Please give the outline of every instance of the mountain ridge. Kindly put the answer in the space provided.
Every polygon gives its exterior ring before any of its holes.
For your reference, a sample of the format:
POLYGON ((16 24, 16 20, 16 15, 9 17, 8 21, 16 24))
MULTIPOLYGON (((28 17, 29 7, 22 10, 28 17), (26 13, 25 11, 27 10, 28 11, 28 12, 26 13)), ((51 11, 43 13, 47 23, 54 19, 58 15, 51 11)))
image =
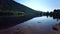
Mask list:
POLYGON ((7 10, 7 9, 12 10, 16 10, 20 11, 31 9, 32 10, 34 10, 30 8, 21 4, 16 2, 17 1, 9 0, 0 0, 0 9, 7 10), (26 8, 27 8, 28 9, 26 9, 26 8))

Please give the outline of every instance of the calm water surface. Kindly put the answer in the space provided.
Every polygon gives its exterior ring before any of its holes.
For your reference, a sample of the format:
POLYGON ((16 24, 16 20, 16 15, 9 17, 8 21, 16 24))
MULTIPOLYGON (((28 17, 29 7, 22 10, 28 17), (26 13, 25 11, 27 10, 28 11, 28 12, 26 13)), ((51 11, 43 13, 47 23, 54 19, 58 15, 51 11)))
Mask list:
POLYGON ((59 23, 60 22, 60 20, 57 20, 57 19, 53 19, 53 17, 50 17, 48 16, 47 18, 46 16, 42 16, 42 17, 36 17, 15 26, 13 26, 7 29, 0 30, 0 33, 2 33, 5 32, 6 34, 8 34, 8 33, 13 33, 17 31, 18 32, 21 34, 23 33, 23 34, 51 34, 52 26, 59 23), (23 31, 23 32, 20 31, 23 31), (7 33, 7 32, 9 32, 7 33), (24 33, 23 32, 24 32, 24 33))

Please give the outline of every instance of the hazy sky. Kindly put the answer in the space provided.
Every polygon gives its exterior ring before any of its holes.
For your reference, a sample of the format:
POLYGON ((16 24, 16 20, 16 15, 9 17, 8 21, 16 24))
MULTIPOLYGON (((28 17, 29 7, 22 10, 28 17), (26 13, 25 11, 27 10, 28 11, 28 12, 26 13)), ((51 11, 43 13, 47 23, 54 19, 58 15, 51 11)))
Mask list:
POLYGON ((60 0, 15 0, 15 1, 20 3, 31 8, 37 10, 44 11, 47 12, 45 11, 50 11, 54 9, 60 9, 60 0))

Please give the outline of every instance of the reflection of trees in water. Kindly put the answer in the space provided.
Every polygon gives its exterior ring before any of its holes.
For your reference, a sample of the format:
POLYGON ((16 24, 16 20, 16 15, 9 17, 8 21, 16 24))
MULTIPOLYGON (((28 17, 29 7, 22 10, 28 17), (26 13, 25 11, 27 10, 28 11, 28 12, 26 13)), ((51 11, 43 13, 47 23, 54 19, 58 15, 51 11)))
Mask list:
POLYGON ((53 19, 57 19, 58 22, 60 19, 59 15, 58 17, 48 15, 47 17, 48 19, 48 16, 53 17, 53 19))
POLYGON ((57 9, 55 9, 52 13, 53 18, 56 19, 60 19, 60 9, 55 10, 57 9))
POLYGON ((45 16, 49 17, 47 16, 53 17, 53 19, 57 19, 57 22, 60 18, 60 9, 56 9, 52 12, 47 12, 46 11, 45 16))
POLYGON ((57 17, 53 16, 53 19, 57 19, 58 22, 60 20, 59 16, 57 17))

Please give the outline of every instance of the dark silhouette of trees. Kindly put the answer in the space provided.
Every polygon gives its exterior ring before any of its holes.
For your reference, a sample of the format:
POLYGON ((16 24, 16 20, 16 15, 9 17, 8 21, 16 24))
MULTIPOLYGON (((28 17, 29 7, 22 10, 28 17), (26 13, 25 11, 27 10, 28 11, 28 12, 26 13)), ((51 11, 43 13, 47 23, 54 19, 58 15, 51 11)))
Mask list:
POLYGON ((47 17, 49 14, 48 10, 46 13, 47 17))
POLYGON ((60 19, 60 9, 55 9, 53 12, 53 17, 55 18, 60 19))
POLYGON ((59 16, 60 18, 60 9, 55 10, 57 9, 55 9, 53 12, 53 16, 59 16))
POLYGON ((52 19, 60 19, 60 9, 54 9, 53 11, 49 12, 50 11, 44 12, 40 13, 42 12, 39 13, 43 15, 41 16, 47 16, 48 17, 49 16, 54 18, 52 19))
POLYGON ((54 18, 55 20, 55 18, 60 19, 60 9, 54 9, 53 11, 49 13, 50 12, 46 12, 45 14, 46 16, 50 16, 54 18))

